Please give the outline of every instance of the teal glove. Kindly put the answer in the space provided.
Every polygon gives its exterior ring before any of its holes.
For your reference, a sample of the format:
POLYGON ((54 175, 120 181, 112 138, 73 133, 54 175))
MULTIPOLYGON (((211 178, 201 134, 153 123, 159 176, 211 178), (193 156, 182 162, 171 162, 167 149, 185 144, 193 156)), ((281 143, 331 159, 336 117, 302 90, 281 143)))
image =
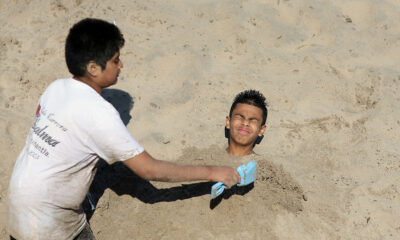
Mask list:
MULTIPOLYGON (((255 181, 256 179, 256 161, 252 161, 250 162, 242 165, 237 168, 237 171, 241 177, 241 182, 236 185, 238 186, 244 186, 249 184, 255 181)), ((219 183, 214 184, 211 189, 211 198, 213 199, 219 196, 224 190, 226 186, 226 185, 221 182, 217 182, 219 183)))

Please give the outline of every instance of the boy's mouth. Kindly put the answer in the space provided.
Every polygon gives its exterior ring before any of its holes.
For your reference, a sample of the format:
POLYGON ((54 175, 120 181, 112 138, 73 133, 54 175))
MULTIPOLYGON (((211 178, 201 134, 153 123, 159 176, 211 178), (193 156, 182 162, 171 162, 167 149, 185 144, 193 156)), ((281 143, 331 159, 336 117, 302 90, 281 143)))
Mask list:
POLYGON ((243 134, 249 134, 249 131, 245 130, 246 129, 239 128, 239 130, 238 131, 243 134))

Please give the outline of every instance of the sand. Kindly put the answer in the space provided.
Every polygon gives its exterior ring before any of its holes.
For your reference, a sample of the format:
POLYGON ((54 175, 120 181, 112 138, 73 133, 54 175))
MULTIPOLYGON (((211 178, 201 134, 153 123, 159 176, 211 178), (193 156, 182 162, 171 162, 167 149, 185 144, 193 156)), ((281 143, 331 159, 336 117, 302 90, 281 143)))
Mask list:
POLYGON ((94 17, 116 22, 125 36, 126 44, 120 53, 124 67, 117 84, 103 94, 114 103, 132 135, 156 158, 182 163, 197 164, 237 164, 241 159, 229 158, 224 151, 227 143, 224 134, 225 119, 235 94, 246 89, 256 89, 264 93, 269 103, 268 127, 262 142, 255 147, 259 164, 257 181, 247 189, 229 191, 217 201, 210 201, 209 183, 169 183, 147 182, 130 173, 123 165, 102 166, 92 188, 97 209, 87 215, 97 239, 398 239, 400 235, 400 163, 400 116, 399 103, 400 71, 398 67, 400 60, 400 4, 397 0, 265 1, 89 1, 0 0, 0 239, 7 239, 6 218, 6 201, 9 178, 15 161, 24 144, 40 94, 55 79, 69 76, 63 56, 65 37, 71 25, 85 17, 94 17))

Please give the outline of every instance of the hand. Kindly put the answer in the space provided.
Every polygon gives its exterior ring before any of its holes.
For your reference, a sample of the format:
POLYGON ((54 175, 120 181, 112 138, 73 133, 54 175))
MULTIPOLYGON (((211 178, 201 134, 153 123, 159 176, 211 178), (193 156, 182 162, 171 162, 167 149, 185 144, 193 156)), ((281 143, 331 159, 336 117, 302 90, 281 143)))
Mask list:
POLYGON ((216 166, 212 168, 211 179, 213 181, 219 182, 223 182, 226 186, 226 188, 229 188, 236 184, 240 182, 240 176, 236 170, 230 167, 223 167, 225 166, 219 167, 216 166))

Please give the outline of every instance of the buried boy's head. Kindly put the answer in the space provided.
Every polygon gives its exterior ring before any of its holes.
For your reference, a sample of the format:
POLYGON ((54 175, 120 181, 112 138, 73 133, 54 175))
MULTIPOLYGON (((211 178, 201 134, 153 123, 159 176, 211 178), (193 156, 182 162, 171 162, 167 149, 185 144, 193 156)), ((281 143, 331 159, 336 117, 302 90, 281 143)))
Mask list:
POLYGON ((70 72, 75 76, 82 77, 86 72, 89 62, 93 62, 98 65, 104 70, 108 61, 123 47, 125 41, 119 29, 114 24, 98 19, 92 19, 88 18, 80 21, 71 28, 66 40, 65 49, 65 56, 67 65, 70 72))
POLYGON ((230 110, 229 114, 226 118, 226 128, 229 134, 229 145, 228 150, 229 154, 242 156, 252 153, 252 150, 258 139, 262 137, 266 129, 265 121, 266 122, 268 112, 265 97, 259 92, 255 90, 247 90, 238 94, 235 98, 230 110))

